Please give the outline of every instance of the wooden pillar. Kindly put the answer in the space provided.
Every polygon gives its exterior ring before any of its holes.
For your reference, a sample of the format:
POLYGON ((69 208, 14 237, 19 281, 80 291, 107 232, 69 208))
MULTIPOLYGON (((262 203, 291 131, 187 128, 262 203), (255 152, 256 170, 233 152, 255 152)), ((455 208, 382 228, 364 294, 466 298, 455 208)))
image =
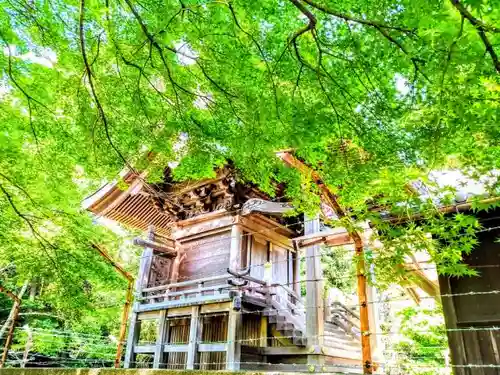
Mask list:
POLYGON ((135 355, 134 348, 138 341, 139 337, 140 326, 140 322, 138 319, 138 314, 135 312, 137 304, 134 304, 134 310, 130 318, 129 329, 127 341, 125 357, 124 362, 124 368, 131 368, 135 367, 135 355))
POLYGON ((242 315, 240 311, 230 310, 228 320, 228 329, 226 361, 226 370, 238 371, 240 369, 241 347, 238 333, 241 329, 241 325, 242 315))
POLYGON ((259 337, 259 347, 267 347, 268 345, 268 320, 267 316, 262 315, 264 316, 261 316, 260 324, 259 337))
POLYGON ((293 289, 299 296, 301 295, 301 291, 300 274, 300 267, 301 261, 300 252, 298 248, 297 246, 294 261, 294 277, 293 282, 294 282, 292 290, 293 289))
MULTIPOLYGON (((260 337, 259 343, 259 347, 267 347, 268 345, 268 318, 265 316, 261 316, 259 339, 260 337)), ((262 358, 262 362, 266 363, 267 361, 267 356, 263 356, 262 358)))
MULTIPOLYGON (((375 286, 368 286, 367 291, 367 300, 373 302, 368 304, 369 326, 372 332, 380 332, 379 311, 379 294, 375 286)), ((383 344, 381 339, 381 335, 371 334, 370 336, 371 352, 376 356, 380 351, 378 350, 383 348, 383 344)))
MULTIPOLYGON (((458 366, 453 368, 453 375, 470 375, 476 369, 469 369, 465 367, 468 362, 467 359, 467 343, 465 340, 464 335, 465 331, 458 330, 458 324, 455 306, 455 299, 451 297, 441 297, 447 332, 447 336, 448 340, 452 363, 452 365, 458 366)), ((453 293, 450 281, 450 277, 441 275, 439 277, 439 282, 441 294, 449 295, 453 293)), ((473 359, 478 363, 481 359, 481 355, 476 355, 473 359)), ((478 345, 477 341, 468 344, 473 347, 478 345)), ((479 374, 482 368, 477 368, 479 374)))
POLYGON ((241 260, 241 252, 242 234, 243 234, 241 226, 236 224, 231 227, 231 243, 230 247, 229 266, 232 270, 237 270, 240 268, 241 260))
MULTIPOLYGON (((306 333, 308 346, 319 346, 323 345, 324 339, 324 319, 323 278, 321 265, 320 248, 319 244, 306 248, 306 333)), ((305 235, 316 233, 320 231, 320 227, 319 216, 313 217, 305 216, 305 235)), ((324 365, 324 357, 316 355, 308 355, 308 364, 313 365, 324 365)))
POLYGON ((200 305, 192 306, 191 316, 189 337, 187 357, 186 368, 188 370, 194 370, 197 362, 198 354, 198 346, 200 339, 201 341, 202 323, 200 313, 200 305))
POLYGON ((167 310, 161 310, 159 316, 159 321, 157 335, 155 351, 154 353, 153 368, 162 368, 164 363, 164 347, 166 343, 167 337, 168 327, 167 314, 167 310))
POLYGON ((355 243, 355 248, 357 259, 357 289, 359 308, 362 352, 363 366, 363 374, 373 374, 373 367, 371 345, 369 317, 368 304, 369 304, 367 292, 367 282, 365 273, 366 271, 365 266, 363 244, 358 234, 357 236, 353 236, 355 243))
MULTIPOLYGON (((140 302, 136 300, 134 303, 133 311, 131 315, 129 326, 129 331, 127 341, 125 358, 124 363, 124 368, 129 368, 134 367, 135 361, 135 354, 134 349, 139 337, 140 323, 137 312, 140 302)), ((145 248, 141 256, 138 276, 136 280, 136 296, 142 296, 142 289, 147 287, 149 280, 149 276, 154 253, 152 248, 145 248)), ((148 230, 148 239, 152 241, 154 240, 154 227, 150 226, 148 230)))

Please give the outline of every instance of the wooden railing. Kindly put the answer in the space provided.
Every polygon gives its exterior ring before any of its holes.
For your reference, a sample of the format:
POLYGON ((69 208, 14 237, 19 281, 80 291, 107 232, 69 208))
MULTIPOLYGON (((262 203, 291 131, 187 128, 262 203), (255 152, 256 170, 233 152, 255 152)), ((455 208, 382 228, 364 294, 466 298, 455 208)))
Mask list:
POLYGON ((305 323, 306 319, 305 312, 305 305, 300 295, 286 285, 276 283, 270 286, 270 292, 271 304, 276 310, 281 311, 283 315, 287 315, 287 318, 299 329, 305 332, 305 323))
POLYGON ((180 282, 146 288, 142 289, 136 299, 143 304, 175 300, 183 300, 183 299, 200 297, 212 294, 214 295, 221 294, 222 290, 227 290, 228 288, 227 280, 231 277, 229 274, 215 276, 180 282), (206 285, 210 283, 211 285, 206 285))
POLYGON ((329 314, 324 318, 328 321, 340 328, 348 334, 354 337, 359 337, 361 333, 360 324, 360 318, 357 312, 345 306, 341 303, 336 301, 329 304, 329 314))

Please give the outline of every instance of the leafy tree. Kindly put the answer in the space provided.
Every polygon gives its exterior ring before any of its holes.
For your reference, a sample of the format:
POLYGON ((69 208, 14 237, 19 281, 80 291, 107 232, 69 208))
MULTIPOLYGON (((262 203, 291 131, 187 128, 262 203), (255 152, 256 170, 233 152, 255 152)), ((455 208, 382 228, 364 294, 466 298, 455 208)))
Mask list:
POLYGON ((353 252, 340 247, 333 247, 323 252, 321 260, 323 269, 323 275, 325 279, 325 289, 336 288, 345 293, 352 294, 356 289, 355 285, 356 275, 356 271, 355 264, 352 259, 353 252))
MULTIPOLYGON (((454 167, 477 178, 499 168, 498 117, 500 63, 498 57, 500 5, 498 1, 350 0, 341 3, 316 0, 211 1, 203 0, 125 0, 120 2, 87 0, 0 0, 0 71, 0 264, 14 265, 22 280, 44 279, 50 286, 51 305, 72 315, 88 302, 84 280, 92 280, 111 289, 124 284, 91 248, 93 242, 115 245, 113 236, 96 226, 80 206, 82 199, 96 190, 105 179, 115 179, 123 167, 148 171, 149 181, 158 181, 167 162, 180 162, 173 174, 176 180, 211 176, 214 168, 232 160, 244 179, 272 194, 277 183, 287 185, 286 195, 302 211, 318 203, 318 193, 307 177, 284 167, 274 156, 276 150, 294 148, 299 156, 316 169, 352 217, 377 224, 386 248, 374 258, 377 280, 391 282, 400 277, 397 265, 417 247, 428 250, 441 273, 460 275, 473 273, 460 264, 462 253, 473 251, 477 221, 463 214, 450 218, 437 213, 434 201, 422 200, 407 184, 418 179, 428 182, 429 170, 454 167), (407 218, 419 211, 423 224, 392 227, 373 211, 374 204, 391 214, 407 218), (426 234, 446 237, 440 249, 426 234), (155 158, 142 158, 145 149, 155 158)), ((492 184, 490 194, 497 194, 497 183, 492 184)))
POLYGON ((396 361, 389 369, 388 373, 395 375, 399 373, 427 375, 436 374, 446 374, 450 372, 445 366, 447 351, 447 341, 442 312, 439 308, 429 309, 418 307, 406 307, 397 314, 400 321, 400 327, 401 339, 397 340, 393 344, 390 349, 396 361))

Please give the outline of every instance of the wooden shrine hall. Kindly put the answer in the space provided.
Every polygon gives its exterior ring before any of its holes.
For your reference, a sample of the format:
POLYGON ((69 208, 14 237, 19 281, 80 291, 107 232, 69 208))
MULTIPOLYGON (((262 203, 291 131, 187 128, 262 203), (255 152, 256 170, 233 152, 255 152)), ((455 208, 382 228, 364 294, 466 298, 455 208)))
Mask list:
POLYGON ((348 244, 349 238, 344 231, 321 230, 319 218, 300 219, 284 218, 283 214, 291 208, 286 202, 275 202, 256 188, 237 182, 231 169, 219 169, 215 178, 194 182, 172 183, 167 167, 163 183, 153 185, 145 182, 143 176, 128 171, 123 178, 128 187, 122 191, 116 183, 106 185, 86 202, 87 208, 97 216, 111 219, 130 227, 144 231, 144 236, 135 240, 135 244, 143 247, 125 354, 125 367, 140 367, 213 370, 334 371, 345 373, 362 373, 359 314, 339 303, 324 301, 319 242, 337 245, 348 244), (300 264, 305 263, 306 278, 301 281, 300 264), (305 286, 306 296, 301 297, 301 285, 305 286))

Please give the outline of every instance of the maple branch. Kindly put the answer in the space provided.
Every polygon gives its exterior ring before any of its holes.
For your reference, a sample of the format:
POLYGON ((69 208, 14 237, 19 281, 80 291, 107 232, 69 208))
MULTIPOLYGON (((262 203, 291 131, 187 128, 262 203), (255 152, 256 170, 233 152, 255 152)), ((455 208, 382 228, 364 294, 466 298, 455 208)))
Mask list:
POLYGON ((487 25, 482 21, 473 16, 459 0, 450 0, 453 6, 458 10, 460 14, 470 22, 470 24, 474 26, 485 47, 487 52, 491 58, 496 71, 500 74, 500 61, 498 56, 494 49, 493 45, 486 34, 486 32, 491 32, 500 33, 500 29, 487 25))
POLYGON ((480 27, 486 32, 500 33, 500 28, 493 26, 487 24, 481 20, 473 16, 471 12, 459 1, 461 0, 451 0, 451 1, 454 6, 461 14, 461 15, 469 20, 471 24, 477 28, 480 27))
POLYGON ((314 8, 338 18, 357 23, 373 27, 379 29, 389 29, 398 31, 406 33, 414 33, 415 31, 414 29, 397 26, 392 26, 378 21, 362 19, 353 17, 346 14, 334 10, 324 5, 320 4, 313 0, 301 0, 314 8))
POLYGON ((85 44, 84 27, 85 5, 85 0, 80 0, 79 32, 79 38, 81 50, 82 58, 84 63, 86 75, 87 75, 90 88, 91 94, 96 105, 98 110, 99 116, 103 123, 106 137, 113 150, 117 153, 120 158, 130 170, 134 171, 134 168, 132 167, 118 148, 114 143, 111 137, 109 130, 109 125, 108 120, 103 107, 100 101, 95 88, 91 66, 88 60, 86 50, 85 44))

